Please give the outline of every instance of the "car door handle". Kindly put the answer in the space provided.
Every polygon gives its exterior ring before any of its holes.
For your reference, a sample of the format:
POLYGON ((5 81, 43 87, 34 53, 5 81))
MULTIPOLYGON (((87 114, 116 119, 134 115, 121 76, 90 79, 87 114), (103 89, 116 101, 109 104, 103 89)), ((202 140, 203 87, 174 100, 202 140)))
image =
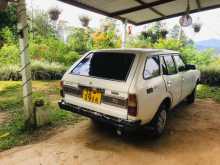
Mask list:
POLYGON ((169 80, 168 79, 167 84, 171 84, 170 85, 173 83, 169 80))
POLYGON ((169 81, 167 81, 167 85, 169 88, 172 84, 172 83, 169 79, 169 81))

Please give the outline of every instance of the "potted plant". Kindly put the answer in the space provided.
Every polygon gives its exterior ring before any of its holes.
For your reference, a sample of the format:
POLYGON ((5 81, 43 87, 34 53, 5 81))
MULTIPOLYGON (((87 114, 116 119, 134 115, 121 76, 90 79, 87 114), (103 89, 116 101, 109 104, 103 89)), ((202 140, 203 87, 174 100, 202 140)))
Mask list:
POLYGON ((83 27, 88 27, 90 20, 89 16, 85 15, 81 15, 80 17, 79 15, 79 20, 80 20, 83 27))
POLYGON ((200 32, 201 28, 201 23, 194 23, 193 25, 193 29, 195 33, 196 33, 200 32))
POLYGON ((0 0, 0 11, 3 11, 7 8, 8 4, 8 0, 0 0))
POLYGON ((58 8, 54 7, 56 8, 51 8, 48 13, 49 13, 50 19, 54 21, 58 20, 59 16, 61 13, 61 12, 58 8))
POLYGON ((166 38, 166 36, 168 33, 169 32, 165 29, 161 29, 161 36, 162 38, 166 38))

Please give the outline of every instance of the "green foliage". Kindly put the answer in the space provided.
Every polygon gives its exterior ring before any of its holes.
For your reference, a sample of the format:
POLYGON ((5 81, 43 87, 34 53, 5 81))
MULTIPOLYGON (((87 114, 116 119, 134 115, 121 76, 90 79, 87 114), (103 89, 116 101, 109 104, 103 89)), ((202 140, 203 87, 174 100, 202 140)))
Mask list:
POLYGON ((197 97, 201 99, 205 99, 209 98, 214 100, 218 102, 220 102, 220 87, 214 86, 211 87, 207 85, 199 85, 197 88, 197 97))
MULTIPOLYGON (((16 5, 13 3, 14 4, 10 4, 7 9, 8 10, 6 10, 2 12, 0 12, 0 29, 3 29, 7 27, 10 29, 11 32, 12 30, 13 38, 16 38, 17 28, 17 20, 16 5)), ((0 37, 1 39, 1 35, 0 33, 0 37)))
POLYGON ((82 54, 86 52, 91 49, 90 45, 91 47, 90 41, 91 43, 90 33, 88 29, 78 28, 74 28, 72 31, 72 32, 68 39, 68 44, 67 42, 69 49, 70 47, 70 50, 77 52, 80 54, 82 54))
MULTIPOLYGON (((37 61, 33 61, 32 64, 31 68, 32 72, 32 79, 35 80, 60 80, 67 69, 68 68, 59 63, 52 63, 37 61)), ((0 68, 0 80, 12 80, 16 81, 21 80, 21 75, 19 72, 19 66, 17 65, 5 65, 1 67, 0 68)))
POLYGON ((5 27, 0 31, 0 35, 2 39, 3 44, 2 45, 5 43, 10 44, 15 44, 16 43, 16 39, 15 36, 12 31, 9 27, 5 27))
POLYGON ((220 84, 220 67, 218 63, 219 62, 213 62, 215 63, 205 66, 204 66, 200 68, 201 72, 201 83, 206 84, 208 84, 214 86, 219 86, 220 84))
POLYGON ((66 67, 58 63, 50 63, 46 62, 34 61, 32 64, 31 70, 32 72, 32 79, 35 80, 57 80, 61 79, 63 75, 67 69, 66 67))
POLYGON ((208 49, 203 51, 198 51, 197 49, 190 45, 187 46, 182 48, 181 48, 180 52, 181 52, 183 57, 187 63, 194 64, 195 64, 200 67, 209 65, 210 64, 213 62, 214 62, 215 58, 215 54, 213 50, 212 49, 208 49))
POLYGON ((154 48, 161 49, 167 49, 179 51, 182 47, 183 49, 184 44, 182 43, 184 42, 171 38, 167 39, 159 39, 157 43, 154 44, 154 48))
POLYGON ((150 40, 151 39, 141 39, 134 37, 130 37, 128 38, 127 47, 130 48, 152 48, 153 45, 152 44, 150 40))
POLYGON ((19 50, 17 46, 17 45, 14 44, 10 45, 5 44, 1 49, 0 47, 0 66, 3 66, 9 64, 16 64, 18 63, 20 59, 18 58, 20 58, 19 55, 19 50))
POLYGON ((33 14, 33 18, 32 16, 29 22, 28 21, 30 28, 30 29, 32 33, 29 34, 33 34, 33 37, 37 37, 42 36, 40 37, 45 38, 49 37, 54 36, 56 35, 54 27, 51 22, 49 17, 48 13, 45 12, 40 10, 35 10, 33 14))

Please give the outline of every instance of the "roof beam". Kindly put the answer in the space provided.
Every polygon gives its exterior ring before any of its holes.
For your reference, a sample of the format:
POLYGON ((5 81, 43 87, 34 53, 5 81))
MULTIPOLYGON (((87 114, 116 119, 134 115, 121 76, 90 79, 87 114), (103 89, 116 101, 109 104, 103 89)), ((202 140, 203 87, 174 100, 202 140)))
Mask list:
POLYGON ((169 2, 176 1, 174 0, 159 0, 149 3, 134 7, 127 9, 122 10, 111 13, 110 16, 113 17, 129 13, 144 9, 148 8, 152 8, 152 7, 164 4, 169 2))
MULTIPOLYGON (((148 8, 155 13, 163 17, 165 16, 165 15, 154 8, 152 7, 148 8)), ((136 1, 143 5, 147 4, 149 3, 144 2, 141 0, 134 0, 136 1)))

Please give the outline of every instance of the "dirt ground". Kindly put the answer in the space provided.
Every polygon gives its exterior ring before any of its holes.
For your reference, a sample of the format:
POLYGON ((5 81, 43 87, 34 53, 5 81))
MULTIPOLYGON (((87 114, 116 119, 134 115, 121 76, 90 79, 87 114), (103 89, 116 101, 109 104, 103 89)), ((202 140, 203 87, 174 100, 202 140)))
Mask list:
POLYGON ((4 123, 7 119, 8 118, 8 114, 7 113, 0 110, 0 124, 4 123))
POLYGON ((101 128, 96 127, 89 121, 84 121, 74 126, 63 129, 58 129, 56 134, 48 139, 42 141, 38 143, 19 147, 6 151, 0 153, 0 165, 18 165, 22 164, 29 165, 85 165, 131 165, 145 165, 149 164, 160 165, 220 165, 220 105, 210 100, 198 100, 195 104, 190 106, 184 105, 178 107, 170 116, 167 130, 161 138, 156 140, 149 137, 149 135, 137 133, 134 135, 123 137, 119 137, 112 131, 103 127, 101 128))

